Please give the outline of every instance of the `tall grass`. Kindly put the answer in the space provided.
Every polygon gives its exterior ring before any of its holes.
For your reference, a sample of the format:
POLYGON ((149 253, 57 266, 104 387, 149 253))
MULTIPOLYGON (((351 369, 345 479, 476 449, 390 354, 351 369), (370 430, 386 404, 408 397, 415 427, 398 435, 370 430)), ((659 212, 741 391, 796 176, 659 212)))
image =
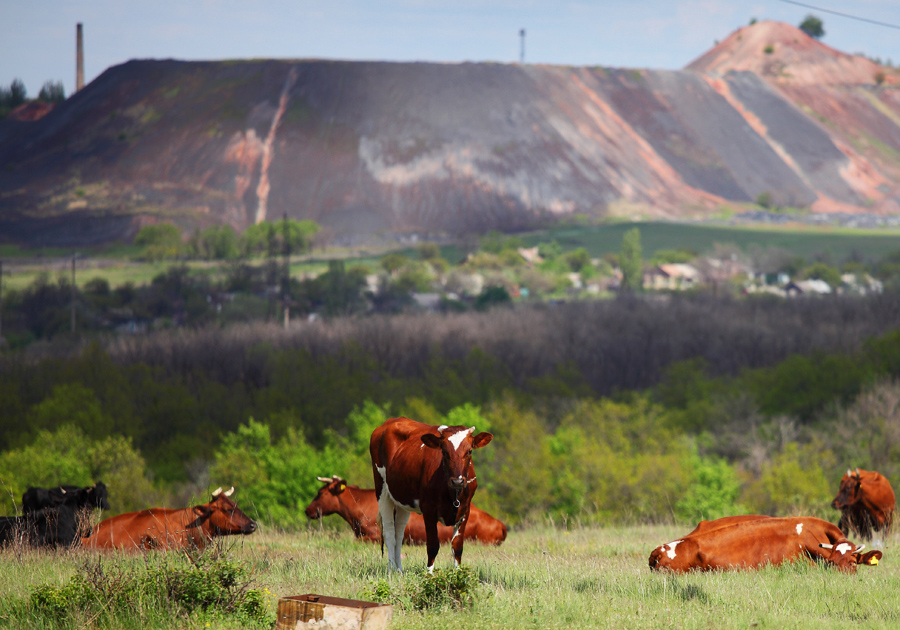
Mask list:
MULTIPOLYGON (((584 527, 570 523, 565 527, 544 525, 514 531, 500 548, 467 544, 462 562, 479 584, 468 602, 436 598, 427 606, 416 606, 410 597, 386 595, 415 592, 424 583, 425 547, 404 548, 405 574, 390 574, 378 545, 355 542, 349 532, 315 528, 299 533, 263 532, 238 540, 229 539, 228 556, 246 568, 272 614, 278 597, 308 593, 363 599, 380 593, 394 604, 393 629, 446 627, 465 628, 841 628, 860 625, 867 628, 895 628, 900 621, 900 561, 893 552, 900 540, 897 534, 886 536, 883 561, 878 567, 862 567, 854 576, 806 563, 753 571, 692 574, 677 576, 650 573, 647 563, 651 549, 686 532, 686 528, 672 526, 584 527)), ((39 552, 10 549, 0 552, 0 626, 34 627, 35 618, 25 617, 20 603, 40 584, 64 584, 86 562, 96 562, 96 555, 83 551, 39 552)), ((116 620, 121 626, 227 628, 239 625, 233 618, 193 614, 173 619, 168 608, 157 614, 116 620)), ((109 569, 169 561, 154 553, 147 557, 112 553, 101 558, 109 569)), ((450 550, 444 546, 438 556, 436 573, 447 572, 452 565, 450 550)), ((94 623, 88 618, 80 619, 86 626, 94 623)))

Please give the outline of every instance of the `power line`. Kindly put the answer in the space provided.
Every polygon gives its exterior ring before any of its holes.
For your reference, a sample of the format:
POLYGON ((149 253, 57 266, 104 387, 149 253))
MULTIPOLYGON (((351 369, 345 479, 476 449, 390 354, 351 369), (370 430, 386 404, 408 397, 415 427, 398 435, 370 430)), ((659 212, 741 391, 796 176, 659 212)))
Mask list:
POLYGON ((799 2, 792 0, 779 0, 783 2, 800 6, 856 20, 870 23, 890 28, 900 29, 900 25, 891 24, 836 11, 799 2))

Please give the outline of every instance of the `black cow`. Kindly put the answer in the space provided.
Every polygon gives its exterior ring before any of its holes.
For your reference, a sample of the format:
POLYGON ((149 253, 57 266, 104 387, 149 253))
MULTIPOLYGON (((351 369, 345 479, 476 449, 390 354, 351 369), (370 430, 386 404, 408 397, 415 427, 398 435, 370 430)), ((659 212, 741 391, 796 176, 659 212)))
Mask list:
POLYGON ((10 544, 18 539, 27 544, 34 547, 59 546, 71 546, 78 538, 75 509, 65 503, 56 507, 45 508, 19 517, 0 517, 0 545, 10 544))
POLYGON ((22 510, 25 515, 47 508, 66 505, 76 510, 86 507, 92 509, 101 509, 106 510, 110 509, 107 487, 103 482, 98 481, 93 487, 84 487, 65 485, 48 489, 29 487, 23 495, 22 500, 22 510))

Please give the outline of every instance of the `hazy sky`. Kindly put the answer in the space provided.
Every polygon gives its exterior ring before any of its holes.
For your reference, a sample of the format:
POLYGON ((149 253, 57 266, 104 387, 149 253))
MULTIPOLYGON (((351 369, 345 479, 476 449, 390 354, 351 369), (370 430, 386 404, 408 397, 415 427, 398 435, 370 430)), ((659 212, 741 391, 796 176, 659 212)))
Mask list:
MULTIPOLYGON (((752 18, 780 20, 797 26, 809 12, 823 19, 826 34, 822 41, 844 52, 861 52, 900 63, 900 30, 868 24, 775 0, 352 0, 160 0, 138 2, 131 0, 0 0, 0 85, 8 86, 14 78, 22 78, 30 96, 36 96, 45 80, 62 80, 69 95, 75 82, 75 23, 84 23, 86 82, 95 78, 107 68, 134 58, 170 58, 193 60, 240 58, 318 58, 449 62, 474 61, 517 62, 519 57, 519 29, 526 29, 525 62, 534 63, 679 69, 752 18)), ((810 0, 809 4, 900 26, 900 0, 810 0)))

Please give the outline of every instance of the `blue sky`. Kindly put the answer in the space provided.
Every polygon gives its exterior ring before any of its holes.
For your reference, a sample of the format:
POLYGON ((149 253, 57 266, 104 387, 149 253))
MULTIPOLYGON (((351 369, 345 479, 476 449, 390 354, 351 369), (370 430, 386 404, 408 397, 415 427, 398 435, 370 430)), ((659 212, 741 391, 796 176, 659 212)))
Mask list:
MULTIPOLYGON (((317 0, 156 0, 148 3, 129 0, 0 0, 3 31, 0 41, 0 85, 8 86, 14 77, 24 80, 29 96, 35 96, 45 80, 62 80, 69 95, 75 81, 75 23, 84 23, 86 81, 92 80, 107 68, 134 58, 173 58, 191 60, 246 58, 317 58, 449 62, 472 61, 517 62, 519 55, 519 28, 526 28, 525 61, 532 63, 675 69, 682 67, 752 18, 777 20, 796 25, 810 12, 824 20, 826 34, 822 41, 844 52, 861 52, 900 63, 900 30, 876 26, 775 0, 555 0, 317 0)), ((811 0, 807 3, 900 26, 900 0, 811 0)))

